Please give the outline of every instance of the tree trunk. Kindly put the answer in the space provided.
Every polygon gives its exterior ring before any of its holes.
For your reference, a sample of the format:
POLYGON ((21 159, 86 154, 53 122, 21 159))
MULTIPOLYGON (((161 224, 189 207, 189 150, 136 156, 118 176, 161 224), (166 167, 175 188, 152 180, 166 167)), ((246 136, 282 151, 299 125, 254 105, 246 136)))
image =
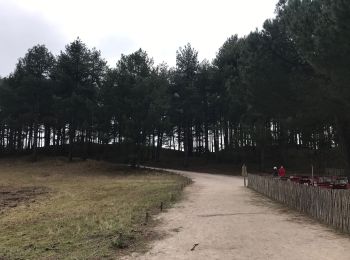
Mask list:
POLYGON ((205 147, 205 153, 208 154, 209 152, 209 138, 208 134, 209 136, 208 131, 208 123, 209 122, 205 121, 204 127, 204 131, 205 147))
MULTIPOLYGON (((155 137, 155 133, 153 130, 152 139, 152 145, 151 152, 152 150, 151 155, 151 159, 152 161, 156 160, 156 152, 155 137)), ((157 142, 158 144, 158 139, 157 142)))
POLYGON ((75 131, 72 125, 70 125, 69 128, 69 146, 68 161, 71 162, 72 162, 73 158, 73 147, 75 131))
POLYGON ((45 141, 44 145, 46 150, 49 150, 51 138, 51 130, 49 126, 47 125, 45 125, 45 141))
POLYGON ((160 162, 158 161, 160 161, 160 155, 162 148, 163 138, 163 134, 159 129, 158 131, 157 147, 156 154, 156 161, 160 162))
POLYGON ((38 135, 38 122, 36 118, 34 122, 33 133, 34 137, 33 144, 33 155, 32 159, 34 163, 35 162, 37 161, 37 151, 38 135))
POLYGON ((87 131, 85 131, 85 136, 83 131, 82 133, 82 143, 83 147, 82 158, 84 161, 87 160, 88 156, 88 144, 89 146, 88 139, 88 135, 87 131))
POLYGON ((181 127, 178 127, 178 151, 181 151, 181 141, 182 143, 181 136, 181 127))
POLYGON ((224 149, 227 149, 229 146, 229 133, 228 124, 227 120, 224 120, 224 127, 223 125, 224 129, 224 149))
POLYGON ((17 150, 21 151, 23 149, 23 145, 22 132, 22 128, 19 128, 17 131, 17 150))
POLYGON ((188 165, 189 149, 189 127, 186 126, 184 129, 184 166, 187 167, 188 165))
POLYGON ((339 120, 337 117, 335 120, 340 143, 341 152, 342 152, 345 159, 345 160, 347 171, 346 171, 348 176, 350 176, 350 168, 349 170, 350 162, 350 123, 345 120, 339 120))
POLYGON ((189 126, 187 132, 188 130, 187 134, 188 144, 187 142, 188 150, 188 156, 192 156, 193 152, 193 141, 192 126, 189 126))

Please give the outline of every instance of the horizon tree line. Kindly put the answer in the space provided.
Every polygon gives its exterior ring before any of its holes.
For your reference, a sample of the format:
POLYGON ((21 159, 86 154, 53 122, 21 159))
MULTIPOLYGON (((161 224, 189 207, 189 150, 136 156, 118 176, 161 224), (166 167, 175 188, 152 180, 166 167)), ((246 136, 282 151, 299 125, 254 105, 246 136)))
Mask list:
POLYGON ((350 116, 347 112, 350 104, 350 3, 342 0, 280 0, 276 6, 276 18, 264 21, 263 29, 254 31, 243 37, 231 36, 221 46, 212 62, 198 60, 198 52, 189 44, 179 48, 176 54, 176 66, 170 69, 165 63, 156 65, 146 52, 140 49, 129 55, 122 55, 115 67, 108 67, 100 52, 94 48, 90 49, 78 38, 70 44, 56 57, 43 45, 35 45, 19 60, 13 73, 0 80, 0 145, 2 153, 30 151, 36 161, 38 148, 61 150, 72 160, 76 147, 83 151, 79 155, 87 159, 91 144, 112 145, 121 147, 137 161, 148 159, 159 160, 162 147, 184 152, 184 164, 188 164, 188 158, 192 156, 213 157, 219 161, 232 160, 238 163, 249 160, 258 164, 262 170, 269 166, 273 160, 290 164, 290 154, 299 154, 310 162, 317 154, 318 162, 327 166, 324 158, 334 152, 340 167, 348 167, 350 160, 350 116))

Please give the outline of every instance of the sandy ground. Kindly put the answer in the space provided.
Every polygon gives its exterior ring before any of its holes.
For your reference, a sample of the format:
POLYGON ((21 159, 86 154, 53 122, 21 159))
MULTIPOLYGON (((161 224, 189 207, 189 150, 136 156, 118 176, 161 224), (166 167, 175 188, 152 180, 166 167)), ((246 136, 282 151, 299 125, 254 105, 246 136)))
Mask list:
POLYGON ((188 172, 180 172, 194 180, 193 184, 185 189, 185 199, 173 208, 160 215, 161 224, 157 227, 157 231, 166 234, 165 238, 152 242, 150 251, 145 254, 135 253, 125 259, 219 259, 269 259, 284 260, 295 259, 299 260, 306 259, 320 260, 324 259, 337 260, 350 260, 350 237, 338 233, 320 224, 315 223, 312 219, 301 215, 263 197, 243 186, 243 178, 235 177, 188 172))

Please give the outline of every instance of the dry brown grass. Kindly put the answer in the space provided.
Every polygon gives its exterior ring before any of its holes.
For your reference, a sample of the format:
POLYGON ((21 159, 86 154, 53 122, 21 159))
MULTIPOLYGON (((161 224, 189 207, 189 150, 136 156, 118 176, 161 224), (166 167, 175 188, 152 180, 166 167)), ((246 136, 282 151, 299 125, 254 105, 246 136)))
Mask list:
POLYGON ((84 162, 67 163, 62 160, 47 159, 37 163, 32 163, 21 160, 2 159, 0 163, 0 187, 12 188, 17 191, 34 187, 43 187, 49 192, 40 194, 27 200, 19 200, 16 205, 7 208, 3 207, 0 216, 0 258, 11 259, 86 259, 115 258, 119 252, 120 248, 142 244, 148 234, 142 226, 147 211, 154 212, 161 202, 168 206, 181 194, 181 189, 188 180, 181 176, 148 171, 134 170, 103 162, 90 161, 84 162))

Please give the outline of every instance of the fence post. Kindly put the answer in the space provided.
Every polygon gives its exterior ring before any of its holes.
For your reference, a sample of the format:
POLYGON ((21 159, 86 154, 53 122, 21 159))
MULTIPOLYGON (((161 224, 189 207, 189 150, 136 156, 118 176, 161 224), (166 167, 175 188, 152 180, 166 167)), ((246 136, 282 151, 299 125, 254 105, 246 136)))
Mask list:
POLYGON ((246 187, 246 178, 248 174, 247 172, 247 168, 245 164, 243 164, 242 167, 242 175, 244 178, 244 187, 246 187))

